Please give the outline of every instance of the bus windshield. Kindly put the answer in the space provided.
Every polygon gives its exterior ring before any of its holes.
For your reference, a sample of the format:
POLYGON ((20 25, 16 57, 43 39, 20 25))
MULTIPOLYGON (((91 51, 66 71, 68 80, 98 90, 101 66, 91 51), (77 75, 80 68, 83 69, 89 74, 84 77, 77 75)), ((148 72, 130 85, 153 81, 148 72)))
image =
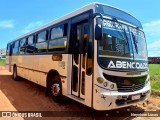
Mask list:
POLYGON ((106 56, 110 56, 125 57, 123 58, 127 57, 131 57, 130 54, 130 42, 129 44, 130 40, 129 33, 127 26, 123 25, 123 26, 117 23, 116 25, 116 23, 109 20, 104 20, 103 23, 103 40, 98 42, 100 43, 98 45, 99 56, 103 57, 106 56))
POLYGON ((143 63, 143 60, 147 61, 147 53, 145 37, 143 32, 142 31, 122 23, 116 22, 112 20, 104 19, 103 20, 103 39, 98 41, 98 59, 101 66, 105 68, 109 65, 107 65, 107 60, 112 60, 114 59, 115 61, 119 59, 127 61, 133 62, 137 60, 141 60, 143 63))
POLYGON ((142 59, 146 60, 147 58, 147 53, 146 42, 144 34, 142 31, 134 29, 130 27, 131 35, 132 39, 133 43, 132 41, 133 45, 134 57, 136 59, 142 59))

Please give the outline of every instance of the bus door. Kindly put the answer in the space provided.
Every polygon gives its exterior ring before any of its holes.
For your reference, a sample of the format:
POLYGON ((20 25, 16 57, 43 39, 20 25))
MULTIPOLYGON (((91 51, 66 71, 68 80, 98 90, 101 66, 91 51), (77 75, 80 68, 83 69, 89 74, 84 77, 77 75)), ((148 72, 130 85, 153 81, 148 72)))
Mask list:
POLYGON ((82 23, 72 25, 72 35, 73 41, 72 39, 73 44, 72 49, 73 47, 72 60, 72 81, 71 79, 72 84, 71 89, 72 95, 74 95, 80 98, 85 99, 85 86, 86 66, 86 47, 88 36, 89 29, 87 21, 82 23))

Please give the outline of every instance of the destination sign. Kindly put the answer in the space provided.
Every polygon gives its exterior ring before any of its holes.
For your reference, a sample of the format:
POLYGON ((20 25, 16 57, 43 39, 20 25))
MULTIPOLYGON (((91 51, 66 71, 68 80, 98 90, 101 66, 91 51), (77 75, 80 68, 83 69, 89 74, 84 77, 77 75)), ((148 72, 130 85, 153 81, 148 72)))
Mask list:
POLYGON ((137 35, 143 37, 144 37, 144 33, 140 30, 137 28, 131 27, 121 23, 109 20, 103 19, 103 27, 106 27, 115 29, 124 31, 125 29, 126 32, 129 31, 135 35, 137 35))
POLYGON ((113 21, 109 20, 107 20, 103 19, 103 27, 115 28, 113 29, 115 29, 128 31, 128 30, 127 26, 118 22, 113 21))

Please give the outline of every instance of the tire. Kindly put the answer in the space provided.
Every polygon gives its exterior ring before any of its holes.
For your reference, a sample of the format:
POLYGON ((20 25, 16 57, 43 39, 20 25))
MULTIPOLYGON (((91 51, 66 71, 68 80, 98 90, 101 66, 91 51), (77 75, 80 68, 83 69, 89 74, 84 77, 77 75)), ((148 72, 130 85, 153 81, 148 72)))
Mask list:
POLYGON ((54 101, 58 103, 60 103, 64 102, 64 96, 62 94, 62 84, 60 78, 61 77, 56 76, 52 76, 50 80, 52 81, 49 83, 52 83, 48 86, 50 86, 50 90, 51 96, 54 101))
POLYGON ((13 69, 13 75, 12 75, 14 80, 17 81, 18 81, 19 78, 17 74, 17 69, 16 65, 13 69))

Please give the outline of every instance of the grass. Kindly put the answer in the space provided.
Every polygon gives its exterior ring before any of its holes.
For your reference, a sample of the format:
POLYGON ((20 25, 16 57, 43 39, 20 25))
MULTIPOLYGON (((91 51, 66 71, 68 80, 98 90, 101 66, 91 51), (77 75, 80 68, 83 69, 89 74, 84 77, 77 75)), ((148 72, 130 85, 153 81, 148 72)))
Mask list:
POLYGON ((150 76, 152 90, 156 90, 160 91, 160 64, 149 64, 150 76))
POLYGON ((5 65, 6 60, 4 59, 0 59, 0 65, 5 65))

